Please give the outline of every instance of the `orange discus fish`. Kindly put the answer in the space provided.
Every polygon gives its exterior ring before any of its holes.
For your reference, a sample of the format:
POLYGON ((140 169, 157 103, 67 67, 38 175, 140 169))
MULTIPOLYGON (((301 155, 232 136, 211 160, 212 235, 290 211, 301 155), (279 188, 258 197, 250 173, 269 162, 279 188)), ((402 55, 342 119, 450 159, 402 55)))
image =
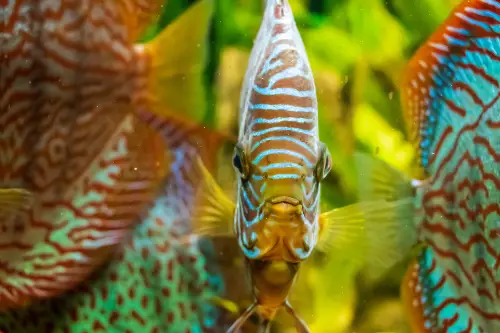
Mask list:
POLYGON ((164 147, 161 136, 137 117, 136 113, 143 110, 162 112, 166 110, 184 112, 197 107, 195 95, 200 89, 202 64, 204 59, 207 29, 212 11, 210 0, 200 1, 162 32, 150 43, 139 45, 133 43, 152 21, 164 1, 160 0, 38 0, 2 0, 3 23, 1 27, 0 116, 0 233, 0 308, 16 307, 36 298, 45 298, 57 295, 75 286, 107 258, 110 252, 128 234, 144 204, 150 202, 165 172, 164 147))

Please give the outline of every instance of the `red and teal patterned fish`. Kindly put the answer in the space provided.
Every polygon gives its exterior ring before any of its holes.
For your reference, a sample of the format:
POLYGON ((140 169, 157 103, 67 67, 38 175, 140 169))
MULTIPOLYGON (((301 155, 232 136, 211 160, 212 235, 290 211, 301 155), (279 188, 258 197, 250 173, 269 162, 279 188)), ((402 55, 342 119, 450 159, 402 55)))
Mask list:
POLYGON ((389 265, 401 259, 418 241, 423 247, 411 265, 401 287, 404 301, 408 308, 414 332, 500 332, 500 33, 500 0, 476 0, 462 2, 413 57, 408 66, 402 88, 402 98, 409 135, 418 152, 418 173, 414 180, 392 169, 386 164, 363 155, 358 156, 360 195, 364 200, 375 200, 363 207, 369 239, 379 251, 393 250, 388 252, 371 252, 382 263, 389 265), (375 226, 384 233, 375 233, 371 226, 375 226))
POLYGON ((161 136, 136 117, 138 111, 174 110, 185 112, 197 106, 195 95, 201 84, 201 67, 204 57, 207 26, 212 12, 210 1, 201 1, 150 43, 139 45, 133 43, 152 20, 164 1, 126 0, 84 1, 70 0, 9 0, 2 2, 1 50, 0 101, 0 236, 0 309, 24 305, 32 299, 52 297, 75 286, 107 258, 115 246, 121 243, 137 221, 137 215, 154 197, 166 169, 161 136))
POLYGON ((194 213, 197 232, 213 236, 219 235, 236 237, 240 250, 244 254, 251 281, 255 301, 241 316, 227 332, 237 332, 254 312, 262 319, 261 328, 268 330, 277 312, 284 308, 293 317, 299 332, 309 332, 307 326, 294 310, 288 301, 288 293, 294 282, 300 263, 308 258, 317 245, 329 250, 351 251, 355 257, 363 247, 359 237, 363 235, 363 228, 355 221, 345 219, 350 209, 319 213, 320 184, 331 169, 331 159, 326 146, 319 140, 317 99, 314 82, 306 52, 295 22, 291 8, 287 0, 267 0, 260 29, 250 56, 240 101, 240 129, 238 141, 234 151, 233 163, 238 179, 238 185, 236 202, 228 198, 206 169, 200 165, 205 175, 205 185, 194 213))
POLYGON ((180 236, 189 230, 190 214, 202 175, 196 172, 195 163, 200 155, 206 164, 216 166, 214 158, 229 138, 177 117, 161 117, 142 112, 141 117, 166 138, 171 163, 169 175, 163 180, 160 193, 131 235, 119 248, 108 265, 70 292, 55 298, 34 302, 28 308, 11 310, 0 314, 0 331, 7 333, 44 333, 67 332, 72 333, 97 332, 140 332, 175 333, 220 332, 219 312, 210 302, 211 297, 220 295, 223 285, 215 264, 203 254, 196 238, 187 243, 180 236))

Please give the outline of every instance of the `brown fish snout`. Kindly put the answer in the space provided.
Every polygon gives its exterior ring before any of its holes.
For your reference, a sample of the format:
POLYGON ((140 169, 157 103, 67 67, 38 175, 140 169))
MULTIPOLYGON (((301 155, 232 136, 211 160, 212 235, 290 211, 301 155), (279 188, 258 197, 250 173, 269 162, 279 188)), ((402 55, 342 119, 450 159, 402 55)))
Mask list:
POLYGON ((300 216, 303 210, 302 205, 299 200, 286 196, 279 196, 267 200, 262 208, 262 212, 265 217, 274 216, 278 218, 285 218, 289 217, 300 216))

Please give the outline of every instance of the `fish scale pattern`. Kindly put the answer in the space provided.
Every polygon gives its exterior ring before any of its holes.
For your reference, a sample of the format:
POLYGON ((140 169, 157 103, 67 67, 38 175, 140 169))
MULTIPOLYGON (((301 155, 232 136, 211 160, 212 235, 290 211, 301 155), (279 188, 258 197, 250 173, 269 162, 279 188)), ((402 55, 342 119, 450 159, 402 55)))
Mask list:
POLYGON ((500 105, 499 100, 500 76, 500 2, 495 0, 464 1, 449 18, 417 53, 410 63, 403 96, 409 132, 420 151, 420 163, 428 178, 428 187, 418 199, 418 222, 421 226, 421 238, 430 248, 421 256, 420 263, 424 270, 434 266, 434 271, 426 275, 429 283, 434 286, 434 302, 426 302, 428 309, 436 314, 436 327, 447 327, 446 332, 492 332, 500 330, 500 105))
POLYGON ((215 264, 210 261, 211 245, 203 249, 195 236, 187 243, 181 236, 190 230, 189 220, 200 175, 192 172, 198 156, 213 157, 225 138, 213 132, 211 138, 207 130, 197 125, 187 126, 174 118, 160 118, 142 113, 141 118, 150 126, 161 132, 164 137, 173 137, 167 140, 171 161, 169 174, 164 181, 158 197, 135 229, 131 237, 107 266, 77 288, 57 298, 35 303, 22 310, 14 310, 0 314, 0 330, 6 333, 45 333, 66 332, 70 333, 117 332, 217 333, 223 330, 217 309, 208 302, 209 297, 223 293, 223 282, 215 264))
POLYGON ((134 50, 125 17, 119 15, 122 3, 113 1, 33 0, 7 0, 3 9, 5 22, 0 33, 2 41, 2 70, 0 75, 0 181, 3 187, 22 187, 34 192, 36 199, 32 208, 12 220, 0 220, 0 277, 0 307, 14 307, 27 302, 32 298, 54 296, 74 286, 104 260, 112 246, 120 242, 134 222, 137 214, 144 204, 152 199, 158 180, 164 176, 162 163, 158 164, 154 155, 156 144, 161 144, 161 138, 132 116, 132 90, 138 88, 134 83, 135 71, 146 67, 146 58, 134 50), (141 148, 145 145, 152 148, 148 151, 141 148))

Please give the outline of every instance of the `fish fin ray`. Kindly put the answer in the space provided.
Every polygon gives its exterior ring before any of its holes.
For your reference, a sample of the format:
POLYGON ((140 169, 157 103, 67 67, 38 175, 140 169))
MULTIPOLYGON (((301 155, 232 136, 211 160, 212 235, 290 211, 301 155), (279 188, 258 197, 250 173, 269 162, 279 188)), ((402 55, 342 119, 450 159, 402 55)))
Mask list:
POLYGON ((368 279, 376 280, 380 278, 385 272, 408 256, 417 243, 417 230, 414 220, 414 202, 413 198, 407 198, 396 201, 389 202, 380 200, 364 204, 363 215, 364 213, 366 236, 370 260, 367 260, 364 271, 368 279))
POLYGON ((358 263, 364 264, 364 271, 370 279, 377 279, 391 267, 408 255, 411 249, 417 243, 416 228, 413 223, 413 198, 407 198, 398 201, 388 202, 382 200, 358 203, 324 213, 320 217, 320 239, 317 246, 319 250, 336 255, 348 254, 350 259, 358 263))
POLYGON ((362 244, 366 244, 365 239, 364 223, 365 224, 364 216, 359 204, 355 204, 340 208, 333 209, 320 215, 320 229, 319 240, 316 248, 321 251, 328 253, 345 253, 349 252, 349 257, 354 260, 358 259, 363 260, 365 254, 362 244))
POLYGON ((143 46, 151 56, 151 67, 149 73, 148 101, 152 112, 156 114, 163 114, 171 112, 188 115, 199 116, 193 112, 205 112, 205 92, 203 84, 203 71, 207 56, 209 24, 213 13, 213 0, 200 0, 189 8, 154 39, 143 46))
POLYGON ((375 201, 380 199, 392 201, 412 196, 413 194, 413 188, 411 180, 402 173, 381 160, 364 153, 356 152, 354 155, 358 176, 358 193, 361 201, 375 201))
POLYGON ((222 236, 233 235, 232 224, 235 209, 235 205, 224 192, 207 169, 199 156, 196 161, 196 166, 202 175, 202 179, 196 194, 192 219, 194 232, 201 235, 216 236, 222 236))

